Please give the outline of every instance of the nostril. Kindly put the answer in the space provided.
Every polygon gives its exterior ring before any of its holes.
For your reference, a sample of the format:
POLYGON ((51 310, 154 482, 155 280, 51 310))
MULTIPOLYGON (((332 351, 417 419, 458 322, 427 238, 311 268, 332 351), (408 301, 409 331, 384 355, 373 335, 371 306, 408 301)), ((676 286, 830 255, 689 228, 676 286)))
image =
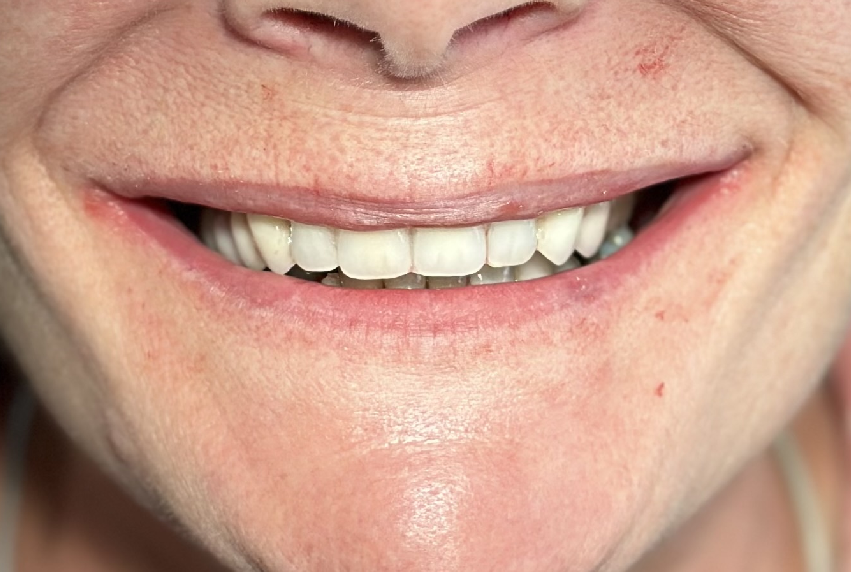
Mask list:
POLYGON ((351 44, 355 47, 374 45, 378 50, 379 38, 376 33, 366 30, 346 20, 324 14, 289 8, 274 8, 262 13, 252 34, 256 41, 270 48, 288 51, 295 49, 312 50, 321 43, 333 42, 338 43, 342 42, 351 44))
POLYGON ((557 20, 562 18, 559 13, 559 9, 551 2, 534 1, 516 6, 473 22, 457 31, 453 38, 454 44, 466 41, 471 36, 478 36, 500 31, 526 20, 536 20, 544 24, 549 20, 557 20))

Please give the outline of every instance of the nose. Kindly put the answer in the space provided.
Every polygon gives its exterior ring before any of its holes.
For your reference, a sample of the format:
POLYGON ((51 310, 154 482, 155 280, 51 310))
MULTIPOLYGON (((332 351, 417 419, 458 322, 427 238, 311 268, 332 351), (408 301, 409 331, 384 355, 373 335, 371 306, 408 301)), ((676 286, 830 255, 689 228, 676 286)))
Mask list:
MULTIPOLYGON (((381 50, 384 71, 399 77, 414 78, 431 74, 447 64, 447 53, 455 37, 463 30, 466 37, 487 34, 487 23, 503 18, 517 20, 511 25, 523 27, 521 33, 524 38, 546 32, 572 18, 588 0, 551 0, 543 3, 519 0, 221 0, 223 13, 233 30, 258 44, 283 53, 292 53, 292 48, 299 43, 310 45, 323 42, 336 43, 336 50, 310 49, 313 58, 337 58, 341 50, 381 50), (351 35, 353 28, 362 31, 360 35, 351 35)), ((479 44, 480 50, 502 53, 508 48, 502 40, 479 44)), ((476 45, 475 41, 464 45, 476 45)))

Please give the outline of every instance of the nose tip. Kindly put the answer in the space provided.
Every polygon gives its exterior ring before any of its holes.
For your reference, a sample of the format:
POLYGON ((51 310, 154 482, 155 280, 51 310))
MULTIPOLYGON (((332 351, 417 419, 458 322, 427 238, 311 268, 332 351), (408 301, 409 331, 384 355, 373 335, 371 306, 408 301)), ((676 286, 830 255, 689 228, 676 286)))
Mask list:
MULTIPOLYGON (((525 0, 223 0, 223 13, 233 29, 254 42, 279 52, 292 53, 294 45, 307 45, 315 58, 332 57, 340 50, 317 50, 312 47, 325 42, 336 43, 345 50, 380 50, 382 71, 396 77, 411 79, 431 75, 447 64, 447 54, 454 39, 461 30, 466 34, 475 34, 477 29, 485 29, 484 23, 518 12, 538 8, 547 13, 546 25, 542 27, 540 18, 536 29, 541 32, 559 23, 559 16, 566 18, 575 14, 578 6, 588 0, 557 0, 545 2, 531 2, 525 0), (353 29, 361 31, 356 42, 351 42, 353 29)), ((534 14, 528 19, 536 20, 534 14)))

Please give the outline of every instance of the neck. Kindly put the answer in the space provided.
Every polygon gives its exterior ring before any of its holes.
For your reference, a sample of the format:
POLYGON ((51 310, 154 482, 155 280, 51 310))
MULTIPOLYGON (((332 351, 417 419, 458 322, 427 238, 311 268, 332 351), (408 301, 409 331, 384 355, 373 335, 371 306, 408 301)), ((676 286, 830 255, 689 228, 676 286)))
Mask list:
MULTIPOLYGON (((652 551, 630 572, 702 572, 708 570, 724 570, 728 572, 807 572, 798 520, 788 486, 775 453, 770 450, 751 461, 739 475, 682 528, 652 551)), ((812 480, 822 515, 831 537, 831 546, 837 546, 842 518, 841 503, 846 476, 845 459, 847 455, 841 432, 841 417, 827 389, 818 393, 802 411, 790 429, 812 480)))

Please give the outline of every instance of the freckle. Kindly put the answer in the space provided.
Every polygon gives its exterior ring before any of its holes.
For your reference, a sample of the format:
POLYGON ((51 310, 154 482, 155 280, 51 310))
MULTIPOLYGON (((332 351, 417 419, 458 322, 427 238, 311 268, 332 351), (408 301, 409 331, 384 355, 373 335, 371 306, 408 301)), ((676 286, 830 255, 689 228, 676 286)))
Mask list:
POLYGON ((664 396, 665 390, 665 383, 661 383, 655 388, 655 393, 657 397, 661 398, 664 396))

